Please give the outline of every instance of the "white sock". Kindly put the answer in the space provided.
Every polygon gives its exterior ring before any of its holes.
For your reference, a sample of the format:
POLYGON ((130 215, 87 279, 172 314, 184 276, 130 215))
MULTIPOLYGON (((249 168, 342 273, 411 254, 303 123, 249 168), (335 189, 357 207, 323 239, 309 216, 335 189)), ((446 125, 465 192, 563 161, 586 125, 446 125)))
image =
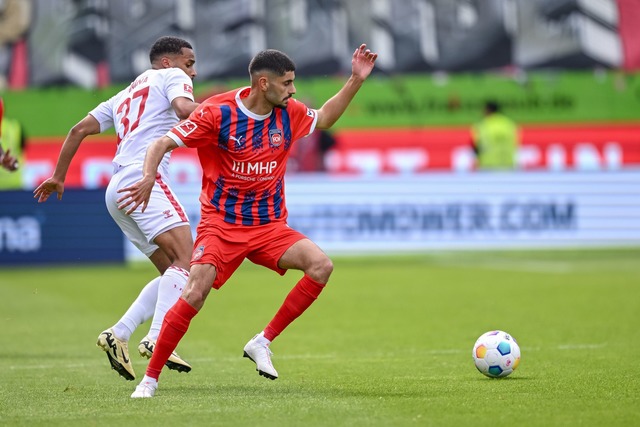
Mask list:
POLYGON ((137 327, 147 321, 153 315, 158 297, 159 286, 161 281, 161 275, 150 281, 142 290, 137 298, 132 304, 120 320, 113 326, 113 330, 116 337, 127 342, 137 327))
POLYGON ((189 274, 187 271, 175 266, 170 266, 165 272, 161 279, 158 292, 158 296, 151 326, 148 334, 151 339, 156 340, 159 334, 162 323, 166 313, 177 301, 180 297, 188 279, 189 274))
POLYGON ((155 386, 157 389, 158 381, 154 378, 150 377, 146 375, 145 375, 142 380, 141 383, 147 383, 152 386, 155 386))
POLYGON ((261 331, 256 337, 256 341, 264 345, 270 345, 271 341, 264 337, 264 331, 261 331))

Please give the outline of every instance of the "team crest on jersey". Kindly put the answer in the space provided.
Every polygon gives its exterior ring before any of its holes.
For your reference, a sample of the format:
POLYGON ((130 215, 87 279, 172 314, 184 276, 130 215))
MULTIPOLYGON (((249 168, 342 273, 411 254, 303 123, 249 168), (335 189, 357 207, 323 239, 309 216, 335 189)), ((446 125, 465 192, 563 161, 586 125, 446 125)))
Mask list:
POLYGON ((176 128, 180 133, 183 137, 187 137, 190 134, 197 129, 197 125, 189 120, 185 120, 176 127, 176 128))
POLYGON ((184 92, 193 94, 193 87, 191 85, 185 84, 184 85, 184 92))
POLYGON ((205 246, 203 245, 201 245, 194 250, 192 257, 192 261, 197 261, 201 259, 204 253, 205 246))
POLYGON ((271 147, 278 147, 283 143, 284 137, 283 139, 283 134, 281 129, 270 129, 269 132, 269 143, 271 147))

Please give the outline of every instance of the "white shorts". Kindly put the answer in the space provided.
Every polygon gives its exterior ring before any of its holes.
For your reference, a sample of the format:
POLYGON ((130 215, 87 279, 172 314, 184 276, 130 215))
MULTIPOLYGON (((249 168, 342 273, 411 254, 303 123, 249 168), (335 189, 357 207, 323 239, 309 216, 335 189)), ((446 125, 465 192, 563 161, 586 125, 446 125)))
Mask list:
POLYGON ((138 249, 148 257, 156 251, 159 247, 152 241, 161 233, 182 225, 189 225, 188 218, 184 209, 166 181, 161 178, 157 178, 153 188, 149 202, 143 214, 140 206, 130 215, 125 214, 127 209, 119 210, 117 200, 124 195, 116 191, 134 184, 142 178, 141 165, 131 165, 118 170, 112 177, 106 190, 105 197, 106 206, 110 214, 126 236, 138 249))

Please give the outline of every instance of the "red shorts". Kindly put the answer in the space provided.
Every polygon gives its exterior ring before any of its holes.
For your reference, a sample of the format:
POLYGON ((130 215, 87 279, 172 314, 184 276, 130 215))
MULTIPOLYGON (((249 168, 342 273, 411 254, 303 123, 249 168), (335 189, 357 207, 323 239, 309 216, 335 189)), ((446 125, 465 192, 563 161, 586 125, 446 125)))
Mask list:
POLYGON ((244 260, 248 259, 254 263, 268 268, 282 275, 288 270, 278 267, 278 262, 282 256, 294 243, 307 237, 301 233, 291 228, 284 222, 278 222, 255 226, 246 226, 227 223, 219 219, 207 218, 203 217, 198 225, 197 232, 191 264, 210 264, 216 266, 216 277, 212 285, 213 289, 219 289, 231 276, 244 260))

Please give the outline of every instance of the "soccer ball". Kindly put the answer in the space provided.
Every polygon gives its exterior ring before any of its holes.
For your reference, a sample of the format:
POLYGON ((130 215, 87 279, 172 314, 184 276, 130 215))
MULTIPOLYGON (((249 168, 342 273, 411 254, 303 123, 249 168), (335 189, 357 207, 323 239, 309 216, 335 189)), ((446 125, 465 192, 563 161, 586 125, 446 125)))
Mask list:
POLYGON ((485 333, 478 338, 474 345, 472 354, 476 368, 483 374, 489 377, 494 378, 505 377, 509 375, 518 367, 520 360, 520 349, 515 339, 509 334, 503 331, 497 330, 493 330, 485 333))

